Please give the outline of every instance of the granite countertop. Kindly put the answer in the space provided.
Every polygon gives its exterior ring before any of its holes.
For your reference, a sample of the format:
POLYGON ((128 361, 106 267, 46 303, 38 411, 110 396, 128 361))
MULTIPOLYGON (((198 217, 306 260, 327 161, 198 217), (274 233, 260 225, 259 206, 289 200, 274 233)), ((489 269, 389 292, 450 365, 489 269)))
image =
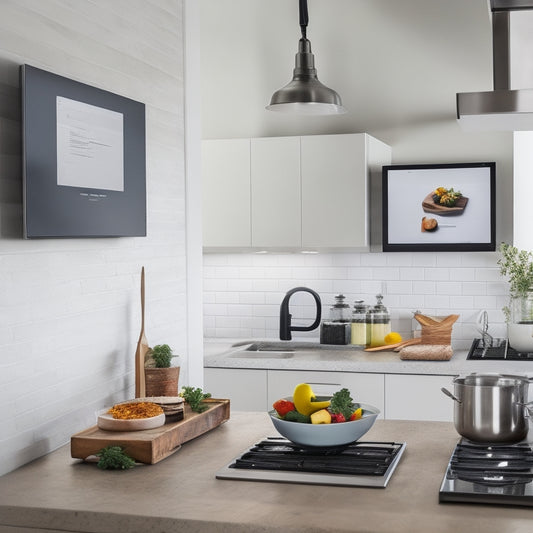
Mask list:
POLYGON ((401 533, 475 531, 487 533, 526 533, 531 531, 532 509, 481 504, 438 503, 438 494, 448 461, 458 438, 452 423, 378 420, 363 440, 407 442, 407 448, 387 487, 383 489, 376 488, 324 486, 215 479, 216 472, 260 439, 276 433, 266 413, 248 413, 236 412, 225 424, 183 445, 177 453, 154 465, 142 465, 128 471, 102 471, 93 464, 71 459, 69 445, 0 478, 0 531, 122 533, 140 533, 178 531, 209 533, 245 532, 264 533, 325 533, 346 532, 401 533))
MULTIPOLYGON (((269 357, 268 352, 257 353, 244 351, 245 347, 259 340, 233 339, 217 339, 204 339, 204 367, 217 368, 240 368, 253 369, 329 371, 371 373, 437 375, 461 375, 477 372, 524 374, 533 375, 533 361, 472 361, 466 359, 468 350, 454 350, 454 356, 448 361, 401 360, 399 354, 393 351, 367 352, 357 347, 319 347, 317 343, 312 343, 316 349, 303 352, 296 352, 290 357, 285 358, 278 356, 269 357)), ((272 342, 276 339, 260 339, 259 342, 272 342)))

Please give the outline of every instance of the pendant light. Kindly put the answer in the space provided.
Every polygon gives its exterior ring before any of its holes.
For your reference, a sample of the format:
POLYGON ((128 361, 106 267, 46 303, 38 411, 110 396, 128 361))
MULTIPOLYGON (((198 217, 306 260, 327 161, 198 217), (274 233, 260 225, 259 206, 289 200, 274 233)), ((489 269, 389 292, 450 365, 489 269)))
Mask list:
POLYGON ((311 43, 306 37, 306 31, 308 23, 308 15, 307 0, 299 0, 299 22, 302 36, 299 41, 298 50, 296 55, 292 81, 274 93, 266 110, 297 114, 316 115, 341 114, 346 113, 346 109, 342 105, 341 98, 335 91, 322 84, 317 77, 317 72, 314 65, 314 56, 311 51, 311 43))

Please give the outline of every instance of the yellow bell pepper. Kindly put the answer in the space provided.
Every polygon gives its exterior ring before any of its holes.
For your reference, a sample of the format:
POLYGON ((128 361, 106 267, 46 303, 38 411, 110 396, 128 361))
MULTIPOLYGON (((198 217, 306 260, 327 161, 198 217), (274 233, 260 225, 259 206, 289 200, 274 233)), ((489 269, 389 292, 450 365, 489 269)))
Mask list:
POLYGON ((362 408, 359 408, 355 410, 350 417, 350 421, 358 420, 362 418, 363 411, 362 408))
POLYGON ((310 416, 313 413, 322 409, 326 409, 330 405, 330 401, 314 401, 316 398, 312 390, 310 385, 306 383, 302 383, 297 385, 294 390, 293 397, 293 402, 297 411, 302 414, 310 416))
POLYGON ((313 424, 330 424, 331 422, 331 415, 327 409, 322 409, 320 410, 315 412, 310 415, 312 425, 313 424))

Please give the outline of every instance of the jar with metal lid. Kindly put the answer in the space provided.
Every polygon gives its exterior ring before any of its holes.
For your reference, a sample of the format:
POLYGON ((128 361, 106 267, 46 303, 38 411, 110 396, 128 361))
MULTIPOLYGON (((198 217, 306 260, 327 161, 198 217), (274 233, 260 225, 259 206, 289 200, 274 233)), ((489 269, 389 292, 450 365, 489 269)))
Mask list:
POLYGON ((383 295, 379 294, 376 297, 377 301, 376 305, 369 309, 366 316, 367 324, 367 347, 375 347, 385 345, 385 336, 391 332, 391 325, 390 314, 388 310, 382 303, 383 295))
POLYGON ((367 340, 367 332, 366 315, 368 310, 368 306, 364 304, 364 300, 355 300, 354 307, 352 312, 351 327, 351 345, 366 346, 367 340))
POLYGON ((320 344, 346 345, 350 343, 351 329, 351 311, 349 305, 345 301, 345 296, 341 294, 335 296, 335 304, 330 307, 330 314, 329 319, 323 321, 321 325, 320 334, 320 344))

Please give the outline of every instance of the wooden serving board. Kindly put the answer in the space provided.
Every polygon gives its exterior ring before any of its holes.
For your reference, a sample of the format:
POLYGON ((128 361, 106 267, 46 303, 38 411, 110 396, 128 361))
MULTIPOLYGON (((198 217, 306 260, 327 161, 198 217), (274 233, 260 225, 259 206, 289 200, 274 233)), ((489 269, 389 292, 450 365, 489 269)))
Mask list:
POLYGON ((155 464, 175 452, 182 444, 195 438, 222 424, 230 418, 230 399, 208 399, 204 401, 209 405, 209 409, 202 413, 194 413, 186 403, 184 409, 184 418, 180 421, 168 423, 160 427, 141 431, 107 431, 94 426, 71 436, 71 457, 75 458, 84 459, 99 452, 103 448, 109 445, 119 445, 124 447, 125 453, 137 461, 142 463, 155 464))
POLYGON ((465 209, 468 202, 468 198, 463 196, 458 199, 454 207, 448 207, 439 205, 434 203, 433 198, 433 193, 431 193, 426 196, 422 202, 422 207, 424 212, 436 214, 446 216, 458 215, 462 214, 465 209))

